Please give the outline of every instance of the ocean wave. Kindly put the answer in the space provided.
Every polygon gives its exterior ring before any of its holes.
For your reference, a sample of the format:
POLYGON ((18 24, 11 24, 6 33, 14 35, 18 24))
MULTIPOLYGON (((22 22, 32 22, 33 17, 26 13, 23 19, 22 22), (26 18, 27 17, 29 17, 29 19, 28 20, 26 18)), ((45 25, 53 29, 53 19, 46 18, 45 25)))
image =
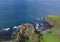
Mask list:
POLYGON ((6 29, 1 29, 7 31, 11 29, 9 28, 4 28, 6 29))

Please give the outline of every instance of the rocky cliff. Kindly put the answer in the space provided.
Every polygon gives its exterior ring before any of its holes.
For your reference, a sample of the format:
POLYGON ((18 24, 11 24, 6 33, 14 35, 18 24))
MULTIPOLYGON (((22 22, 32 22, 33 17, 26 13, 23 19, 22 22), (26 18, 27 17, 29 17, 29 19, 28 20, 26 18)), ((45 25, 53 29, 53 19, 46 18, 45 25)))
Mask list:
POLYGON ((15 42, 25 42, 26 39, 26 42, 29 42, 27 40, 31 41, 32 42, 38 42, 39 40, 38 36, 35 32, 34 26, 31 24, 28 23, 20 25, 20 28, 19 29, 13 36, 14 39, 12 40, 15 42))
POLYGON ((53 26, 56 25, 56 21, 54 21, 50 18, 48 16, 44 18, 44 21, 53 26))

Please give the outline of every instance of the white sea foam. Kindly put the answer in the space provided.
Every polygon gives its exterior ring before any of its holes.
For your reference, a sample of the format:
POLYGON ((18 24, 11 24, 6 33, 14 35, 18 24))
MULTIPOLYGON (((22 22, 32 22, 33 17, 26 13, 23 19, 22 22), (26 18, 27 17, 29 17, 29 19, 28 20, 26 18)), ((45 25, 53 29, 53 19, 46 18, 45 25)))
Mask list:
POLYGON ((37 22, 36 24, 37 28, 39 25, 37 22))
POLYGON ((14 25, 13 29, 17 29, 19 27, 15 26, 14 25))
POLYGON ((2 29, 7 31, 11 28, 5 28, 7 29, 2 29))
POLYGON ((38 29, 39 29, 39 24, 37 22, 35 28, 38 29))

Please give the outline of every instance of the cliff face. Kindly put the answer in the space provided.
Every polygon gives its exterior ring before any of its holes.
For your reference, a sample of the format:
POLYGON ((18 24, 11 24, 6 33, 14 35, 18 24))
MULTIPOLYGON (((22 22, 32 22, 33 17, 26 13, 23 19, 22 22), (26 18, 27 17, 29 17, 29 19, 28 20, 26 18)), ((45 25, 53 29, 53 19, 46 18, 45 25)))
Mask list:
POLYGON ((55 15, 47 15, 44 19, 45 21, 54 26, 60 26, 60 14, 59 16, 55 15))
POLYGON ((30 40, 31 38, 32 42, 38 42, 39 39, 38 38, 37 34, 35 32, 34 26, 31 24, 28 23, 20 25, 20 27, 18 31, 13 35, 14 39, 12 40, 15 42, 25 42, 25 40, 30 40))
POLYGON ((56 25, 56 22, 51 19, 52 18, 46 17, 45 16, 44 21, 53 26, 56 25))

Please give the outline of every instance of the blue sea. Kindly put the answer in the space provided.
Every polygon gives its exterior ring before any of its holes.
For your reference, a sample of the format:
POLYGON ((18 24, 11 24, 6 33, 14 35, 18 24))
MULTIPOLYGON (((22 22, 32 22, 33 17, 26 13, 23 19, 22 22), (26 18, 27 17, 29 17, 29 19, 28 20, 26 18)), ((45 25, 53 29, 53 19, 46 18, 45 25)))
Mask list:
POLYGON ((43 17, 47 15, 48 14, 60 15, 60 0, 0 0, 0 29, 5 28, 11 27, 22 24, 23 23, 30 22, 34 22, 34 19, 43 17))

